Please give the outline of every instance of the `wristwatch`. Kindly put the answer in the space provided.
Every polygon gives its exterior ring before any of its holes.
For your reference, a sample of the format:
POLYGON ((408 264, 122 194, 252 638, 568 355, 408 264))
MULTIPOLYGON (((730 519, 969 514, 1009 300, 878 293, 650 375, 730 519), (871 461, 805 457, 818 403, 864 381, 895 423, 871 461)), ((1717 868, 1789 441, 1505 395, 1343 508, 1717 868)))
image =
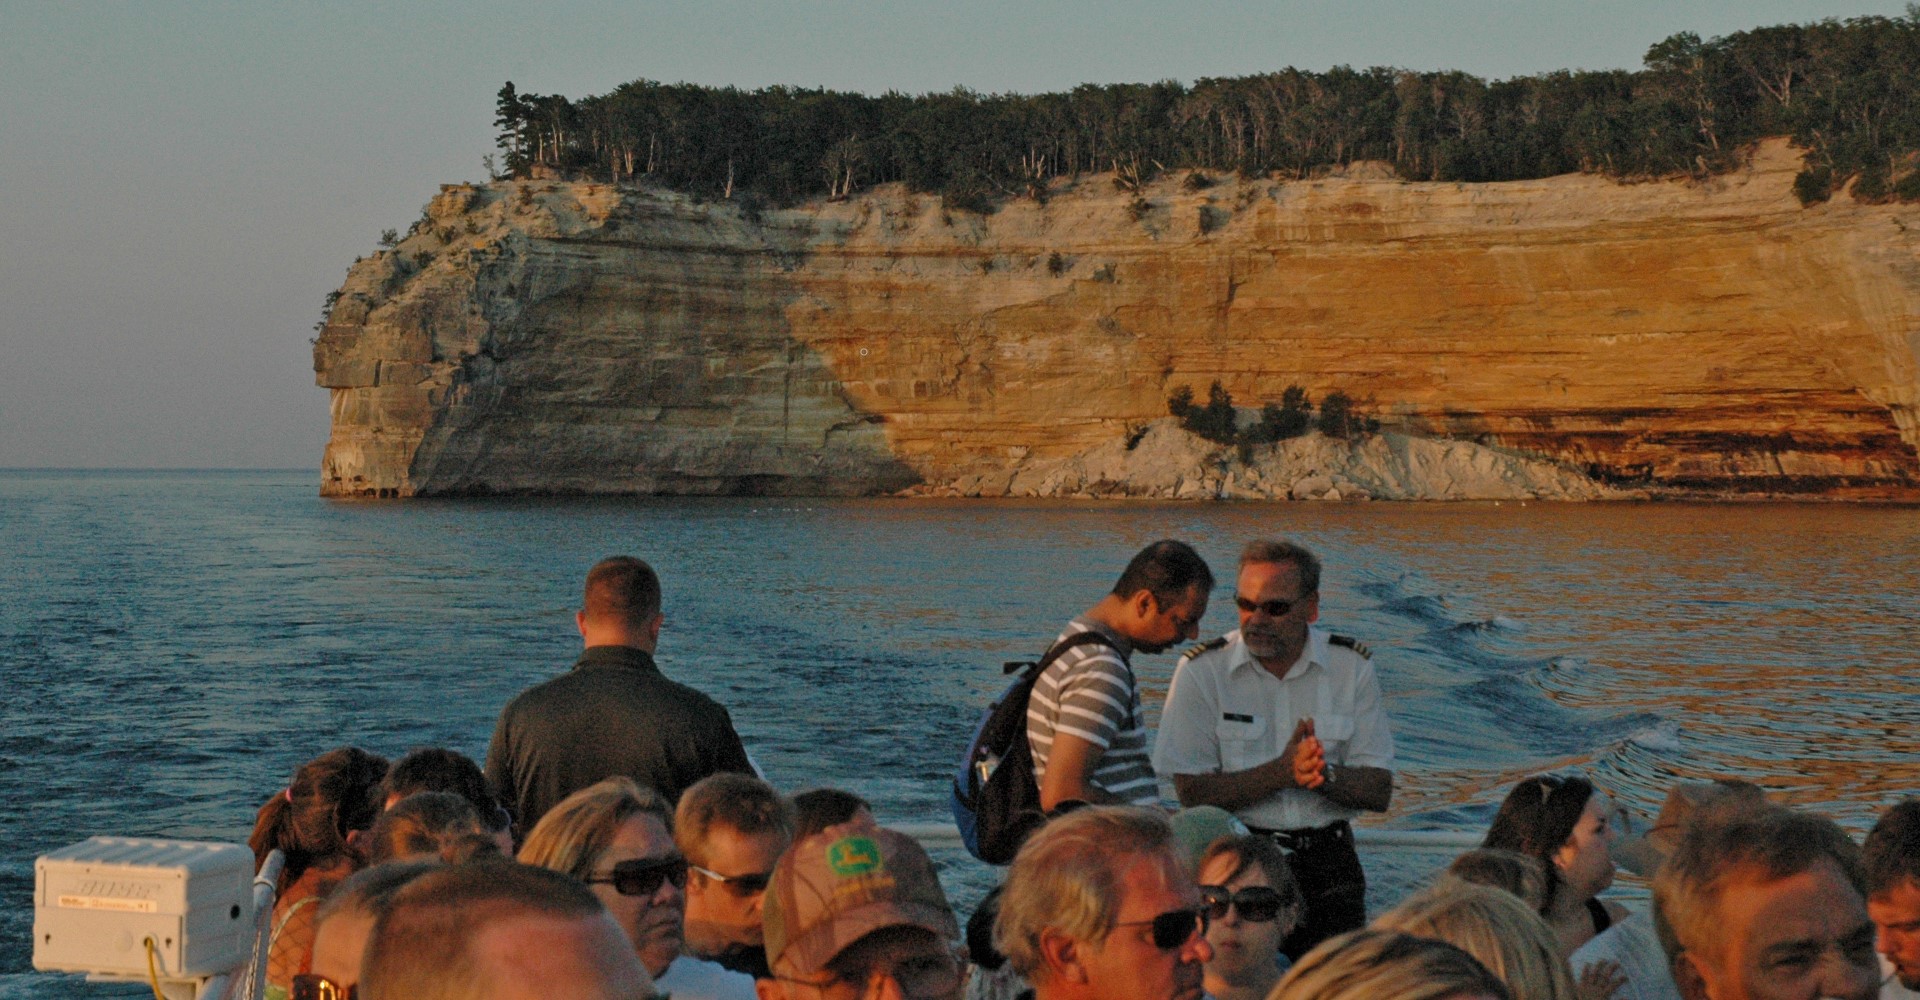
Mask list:
POLYGON ((1323 788, 1330 786, 1335 782, 1336 769, 1334 764, 1330 762, 1324 765, 1323 776, 1323 788))

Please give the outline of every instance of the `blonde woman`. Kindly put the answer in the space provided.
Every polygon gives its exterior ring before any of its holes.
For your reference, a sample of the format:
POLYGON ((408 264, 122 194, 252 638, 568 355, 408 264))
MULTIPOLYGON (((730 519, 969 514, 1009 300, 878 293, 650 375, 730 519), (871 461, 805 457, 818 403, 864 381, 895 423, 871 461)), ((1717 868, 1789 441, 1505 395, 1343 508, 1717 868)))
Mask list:
POLYGON ((1515 1000, 1579 1000, 1567 961, 1559 954, 1557 938, 1545 921, 1519 898, 1501 889, 1447 879, 1436 887, 1414 895, 1374 921, 1373 927, 1446 941, 1468 952, 1505 983, 1515 1000))
POLYGON ((690 867, 672 837, 672 810, 658 794, 626 777, 613 777, 575 793, 549 810, 529 833, 518 856, 519 862, 560 872, 585 882, 623 929, 660 992, 684 1000, 754 1000, 753 978, 683 954, 685 887, 690 867))
POLYGON ((1468 953, 1446 942, 1395 932, 1366 928, 1329 939, 1302 957, 1266 1000, 1515 1000, 1504 983, 1468 953))

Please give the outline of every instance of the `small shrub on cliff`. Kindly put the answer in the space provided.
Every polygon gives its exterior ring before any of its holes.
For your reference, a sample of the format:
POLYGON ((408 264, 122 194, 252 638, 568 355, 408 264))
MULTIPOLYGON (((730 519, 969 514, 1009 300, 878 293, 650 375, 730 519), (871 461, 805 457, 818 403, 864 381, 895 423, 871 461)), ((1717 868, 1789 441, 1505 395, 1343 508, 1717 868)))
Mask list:
POLYGON ((1196 409, 1193 402, 1193 391, 1191 387, 1183 385, 1177 388, 1168 398, 1169 413, 1185 426, 1196 409))
POLYGON ((992 202, 985 191, 977 188, 965 188, 944 193, 942 197, 942 209, 950 213, 955 211, 968 212, 981 215, 991 214, 994 207, 992 202))
POLYGON ((1344 392, 1336 390, 1323 398, 1318 419, 1318 429, 1328 437, 1347 439, 1361 429, 1361 424, 1352 410, 1352 401, 1344 392))
POLYGON ((1800 203, 1805 206, 1828 201, 1833 190, 1833 176, 1830 168, 1823 166, 1804 170, 1797 175, 1793 183, 1793 190, 1800 203))
POLYGON ((1169 398, 1169 411, 1187 431, 1208 440, 1228 444, 1234 443, 1237 438, 1236 416, 1231 396, 1217 380, 1210 387, 1206 406, 1194 406, 1192 388, 1183 386, 1169 398))
POLYGON ((1863 203, 1874 204, 1885 202, 1889 198, 1890 190, 1886 173, 1881 170, 1869 169, 1861 172, 1852 185, 1851 192, 1855 200, 1863 203))
POLYGON ((385 230, 381 233, 378 241, 380 246, 384 248, 390 249, 397 246, 399 241, 399 235, 396 229, 390 228, 385 230))
POLYGON ((338 288, 329 292, 325 299, 321 318, 315 323, 314 329, 318 331, 322 330, 330 319, 331 314, 343 294, 338 288))
POLYGON ((1147 199, 1136 194, 1128 205, 1128 212, 1133 221, 1137 222, 1141 220, 1151 211, 1152 205, 1147 199))
POLYGON ((1049 255, 1047 262, 1047 270, 1050 275, 1057 277, 1063 274, 1066 269, 1065 260, 1060 253, 1054 252, 1049 255))

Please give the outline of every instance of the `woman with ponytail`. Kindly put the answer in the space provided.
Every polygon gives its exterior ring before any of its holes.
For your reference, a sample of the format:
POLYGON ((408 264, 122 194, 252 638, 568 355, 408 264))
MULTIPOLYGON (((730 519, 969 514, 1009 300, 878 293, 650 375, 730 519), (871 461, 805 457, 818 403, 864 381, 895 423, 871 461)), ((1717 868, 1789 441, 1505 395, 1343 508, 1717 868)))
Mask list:
POLYGON ((286 862, 278 881, 268 965, 269 997, 285 997, 294 976, 309 971, 317 905, 331 889, 365 864, 361 842, 381 809, 381 782, 389 768, 386 759, 350 746, 330 751, 300 766, 288 788, 276 793, 260 808, 249 843, 259 868, 272 850, 281 850, 286 862))

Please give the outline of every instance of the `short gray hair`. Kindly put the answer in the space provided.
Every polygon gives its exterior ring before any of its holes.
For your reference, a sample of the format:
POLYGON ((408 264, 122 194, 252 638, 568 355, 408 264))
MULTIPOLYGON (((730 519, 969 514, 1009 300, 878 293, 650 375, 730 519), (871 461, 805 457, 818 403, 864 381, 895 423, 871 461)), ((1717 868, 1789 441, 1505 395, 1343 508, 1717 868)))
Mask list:
POLYGON ((1806 872, 1823 861, 1831 861, 1863 900, 1867 897, 1860 849, 1838 825, 1824 816, 1768 805, 1737 813, 1707 817, 1689 824, 1672 856, 1660 868, 1653 882, 1653 913, 1656 929, 1669 960, 1688 950, 1718 957, 1721 943, 1716 932, 1719 900, 1729 881, 1743 869, 1776 881, 1806 872))
POLYGON ((1030 982, 1043 968, 1039 945, 1041 934, 1049 928, 1094 945, 1111 933, 1122 902, 1122 869, 1139 857, 1164 856, 1169 867, 1179 867, 1173 852, 1173 832, 1164 813, 1139 807, 1107 806, 1082 808, 1046 824, 1021 847, 1007 876, 994 929, 994 946, 1030 982))
POLYGON ((1248 544, 1241 553, 1239 564, 1242 569, 1252 563, 1290 563, 1296 567, 1300 580, 1302 597, 1318 593, 1321 575, 1321 564, 1317 557, 1305 547, 1286 540, 1262 539, 1248 544))
POLYGON ((493 923, 531 914, 561 918, 604 918, 604 906, 585 885, 560 873, 499 859, 486 859, 426 872, 397 890, 369 936, 358 994, 371 1000, 454 1000, 492 996, 488 969, 470 945, 482 929, 493 923))

